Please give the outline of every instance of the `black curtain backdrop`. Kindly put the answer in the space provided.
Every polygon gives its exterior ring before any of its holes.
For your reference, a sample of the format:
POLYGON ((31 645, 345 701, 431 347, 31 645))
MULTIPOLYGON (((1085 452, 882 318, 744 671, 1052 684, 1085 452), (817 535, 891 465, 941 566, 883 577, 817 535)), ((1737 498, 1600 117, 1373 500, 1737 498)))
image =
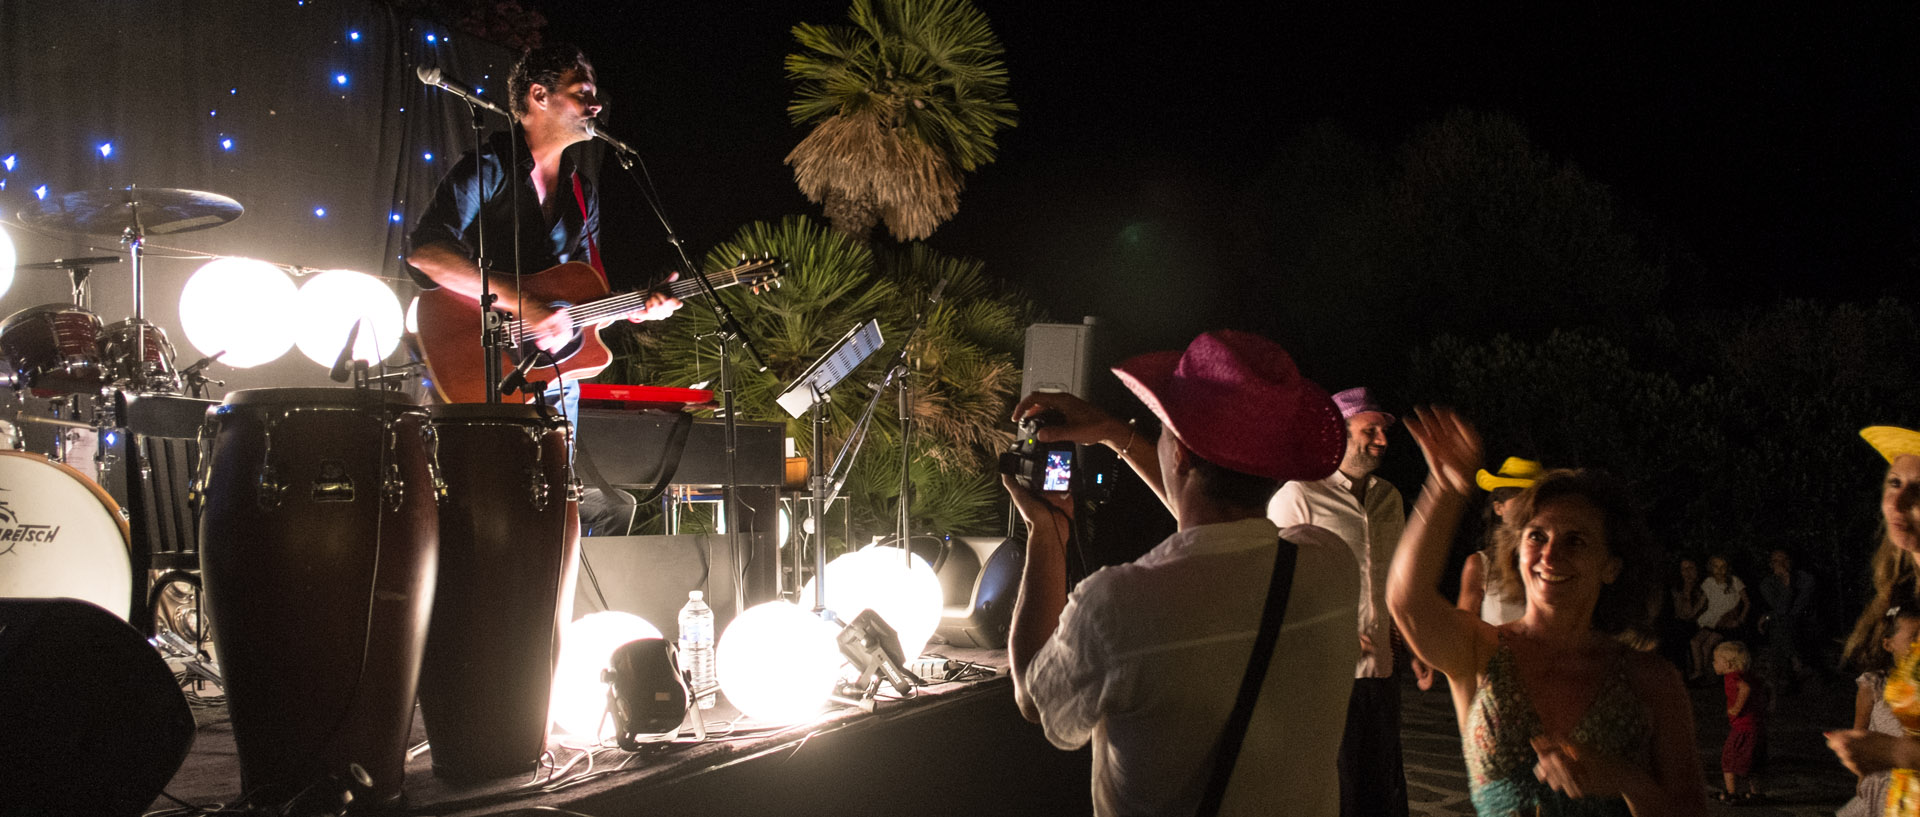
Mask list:
MULTIPOLYGON (((0 159, 12 158, 11 170, 0 164, 0 227, 13 239, 22 265, 66 256, 125 254, 115 240, 34 234, 14 218, 44 188, 47 196, 130 185, 195 189, 233 197, 247 209, 239 220, 211 229, 148 239, 146 317, 168 332, 183 366, 201 357, 178 325, 178 295, 205 255, 237 255, 317 270, 352 269, 386 279, 404 308, 415 294, 404 273, 405 238, 439 178, 471 145, 470 115, 458 98, 419 83, 414 67, 429 64, 503 102, 513 54, 434 22, 399 18, 392 9, 366 0, 100 0, 0 0, 0 159)), ((325 371, 293 348, 277 361, 244 371, 216 365, 212 370, 229 388, 328 385, 325 371)), ((0 314, 69 299, 63 272, 21 272, 0 303, 0 314)), ((124 263, 95 271, 92 308, 107 324, 132 316, 131 272, 124 263)))

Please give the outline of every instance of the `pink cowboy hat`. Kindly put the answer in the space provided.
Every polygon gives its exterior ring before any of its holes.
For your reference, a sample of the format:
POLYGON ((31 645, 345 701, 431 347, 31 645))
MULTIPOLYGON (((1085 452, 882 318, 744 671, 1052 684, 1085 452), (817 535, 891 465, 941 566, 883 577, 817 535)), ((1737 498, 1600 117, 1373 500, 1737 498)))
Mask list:
POLYGON ((1205 459, 1230 470, 1287 481, 1316 480, 1329 476, 1340 464, 1346 448, 1346 424, 1327 391, 1301 375, 1285 350, 1262 336, 1224 329, 1198 336, 1183 352, 1166 351, 1144 354, 1126 361, 1112 370, 1187 447, 1205 459))

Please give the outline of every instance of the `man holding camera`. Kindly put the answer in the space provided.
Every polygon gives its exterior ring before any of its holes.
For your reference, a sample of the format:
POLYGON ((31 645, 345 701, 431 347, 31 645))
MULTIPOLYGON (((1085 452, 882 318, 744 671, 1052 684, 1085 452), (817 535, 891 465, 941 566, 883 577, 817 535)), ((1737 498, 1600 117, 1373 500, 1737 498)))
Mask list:
POLYGON ((1307 524, 1282 531, 1264 516, 1268 499, 1284 481, 1321 479, 1335 470, 1345 449, 1345 425, 1327 393, 1300 375, 1283 348, 1255 335, 1223 330, 1201 335, 1183 352, 1159 352, 1133 358, 1113 370, 1163 424, 1157 441, 1071 394, 1029 394, 1015 409, 1016 421, 1047 414, 1036 440, 1108 444, 1153 488, 1178 522, 1178 531, 1135 562, 1101 569, 1067 593, 1065 555, 1073 524, 1072 497, 1003 478, 1029 530, 1026 564, 1010 636, 1013 682, 1020 710, 1064 750, 1093 742, 1093 800, 1095 814, 1193 814, 1223 754, 1216 751, 1252 656, 1283 536, 1298 549, 1272 656, 1224 790, 1222 813, 1338 814, 1340 797, 1335 763, 1356 656, 1358 570, 1340 537, 1307 524))

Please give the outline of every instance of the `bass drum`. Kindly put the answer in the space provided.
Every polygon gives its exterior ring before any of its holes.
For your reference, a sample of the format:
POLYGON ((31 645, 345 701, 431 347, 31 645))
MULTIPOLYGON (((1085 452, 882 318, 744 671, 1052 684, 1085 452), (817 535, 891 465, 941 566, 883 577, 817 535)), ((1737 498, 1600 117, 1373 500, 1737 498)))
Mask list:
POLYGON ((67 597, 91 602, 128 621, 132 603, 132 576, 129 554, 129 528, 117 505, 100 486, 69 466, 51 462, 39 454, 0 449, 0 597, 47 598, 67 597))

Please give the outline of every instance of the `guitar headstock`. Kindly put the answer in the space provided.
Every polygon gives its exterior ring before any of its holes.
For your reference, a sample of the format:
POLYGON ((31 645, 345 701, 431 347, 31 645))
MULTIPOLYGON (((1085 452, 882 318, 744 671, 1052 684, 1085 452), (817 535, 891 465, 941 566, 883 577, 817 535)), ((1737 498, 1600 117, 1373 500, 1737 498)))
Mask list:
POLYGON ((763 294, 779 287, 785 271, 785 261, 769 253, 764 253, 756 257, 742 255, 739 264, 727 272, 739 285, 746 286, 753 294, 763 294))

